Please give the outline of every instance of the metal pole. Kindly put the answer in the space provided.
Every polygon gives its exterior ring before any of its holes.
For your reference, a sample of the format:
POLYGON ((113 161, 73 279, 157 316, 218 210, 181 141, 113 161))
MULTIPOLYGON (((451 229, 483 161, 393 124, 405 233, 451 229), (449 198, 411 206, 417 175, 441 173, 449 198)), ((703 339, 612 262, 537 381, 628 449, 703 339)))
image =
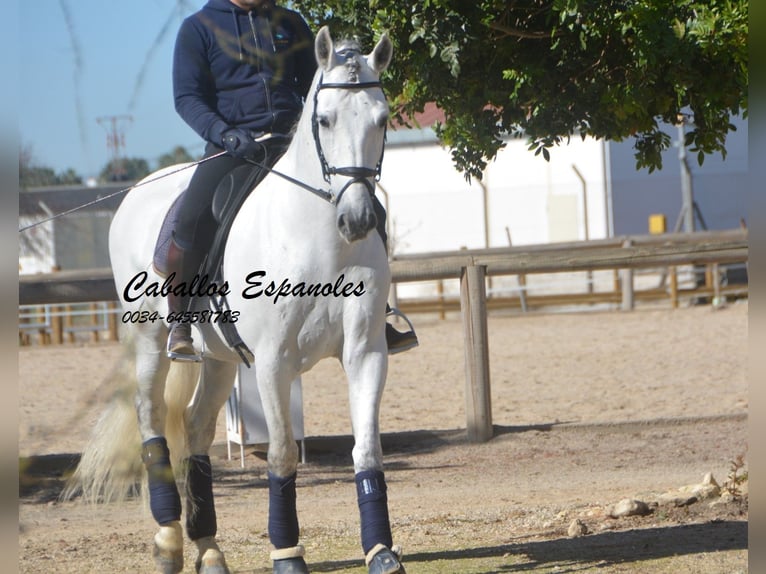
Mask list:
MULTIPOLYGON (((574 163, 571 167, 582 184, 582 205, 583 213, 584 235, 585 242, 589 240, 589 228, 588 211, 587 184, 585 179, 574 163)), ((586 273, 587 289, 588 293, 593 293, 594 288, 593 281, 593 272, 589 269, 586 273)))
POLYGON ((683 226, 685 232, 694 232, 694 203, 691 174, 686 155, 685 138, 684 119, 681 115, 679 118, 678 131, 679 139, 678 143, 681 178, 682 206, 683 226))

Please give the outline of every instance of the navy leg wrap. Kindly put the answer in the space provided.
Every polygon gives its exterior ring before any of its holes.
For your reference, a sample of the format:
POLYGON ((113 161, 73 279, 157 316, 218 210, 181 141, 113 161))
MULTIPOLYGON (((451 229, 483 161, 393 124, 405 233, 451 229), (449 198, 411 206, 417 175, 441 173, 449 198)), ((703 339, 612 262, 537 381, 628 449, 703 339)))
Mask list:
POLYGON ((392 537, 388 512, 387 497, 387 488, 383 472, 378 470, 368 470, 357 473, 355 477, 360 515, 362 547, 366 555, 375 545, 382 544, 391 549, 392 544, 392 537))
POLYGON ((192 455, 188 460, 188 467, 187 488, 188 492, 186 522, 187 533, 191 540, 196 540, 204 537, 215 536, 217 531, 217 525, 212 486, 212 470, 209 455, 192 455))
POLYGON ((296 473, 286 478, 278 477, 268 472, 269 492, 269 508, 268 529, 270 540, 276 549, 290 548, 298 545, 299 535, 299 526, 296 505, 296 473))
POLYGON ((166 438, 158 436, 143 443, 142 459, 147 470, 150 499, 150 506, 153 517, 159 525, 165 525, 174 521, 180 520, 181 512, 181 503, 170 462, 166 438))

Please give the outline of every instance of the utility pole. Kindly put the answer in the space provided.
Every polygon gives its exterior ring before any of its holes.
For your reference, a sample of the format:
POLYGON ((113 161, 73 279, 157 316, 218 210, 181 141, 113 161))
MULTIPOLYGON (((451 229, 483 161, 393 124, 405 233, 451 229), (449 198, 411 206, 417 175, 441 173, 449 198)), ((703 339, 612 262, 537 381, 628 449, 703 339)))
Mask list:
POLYGON ((126 179, 126 171, 122 152, 125 146, 125 139, 123 126, 132 122, 132 116, 128 115, 114 115, 110 116, 104 116, 97 118, 98 124, 105 128, 107 132, 107 149, 109 150, 111 170, 112 172, 109 178, 112 181, 121 181, 126 179))

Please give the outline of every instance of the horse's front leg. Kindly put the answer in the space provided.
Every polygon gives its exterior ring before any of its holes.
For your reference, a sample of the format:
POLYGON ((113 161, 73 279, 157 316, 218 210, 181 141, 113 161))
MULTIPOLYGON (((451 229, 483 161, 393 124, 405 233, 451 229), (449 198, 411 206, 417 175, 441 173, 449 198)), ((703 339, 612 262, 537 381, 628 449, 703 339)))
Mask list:
POLYGON ((150 508, 153 516, 160 527, 154 538, 153 554, 157 571, 161 574, 177 574, 183 570, 183 537, 181 523, 181 501, 171 465, 167 440, 164 435, 167 410, 164 398, 165 385, 170 363, 164 352, 163 343, 165 333, 164 329, 151 327, 143 330, 135 330, 137 388, 135 402, 140 434, 142 441, 142 457, 148 476, 150 508))
POLYGON ((184 417, 190 456, 187 460, 186 524, 187 534, 197 547, 198 555, 195 566, 198 574, 229 574, 224 556, 216 542, 217 522, 213 495, 212 470, 209 453, 215 434, 217 417, 231 392, 236 374, 237 364, 205 359, 198 388, 190 404, 186 409, 184 417))
POLYGON ((400 550, 393 547, 388 509, 387 490, 383 467, 379 425, 379 409, 387 373, 387 352, 385 342, 382 338, 372 347, 355 348, 348 340, 344 350, 343 361, 349 384, 349 394, 352 424, 355 443, 352 451, 361 527, 361 542, 370 574, 393 574, 406 572, 400 562, 400 550))
POLYGON ((296 372, 286 372, 278 366, 278 359, 271 363, 260 360, 261 355, 256 354, 259 358, 257 369, 257 381, 269 434, 268 461, 269 508, 268 525, 269 538, 275 549, 271 554, 274 574, 308 574, 309 570, 304 559, 304 549, 299 543, 299 527, 296 502, 296 488, 297 466, 299 457, 298 448, 293 434, 290 416, 290 392, 292 380, 297 376, 296 372))

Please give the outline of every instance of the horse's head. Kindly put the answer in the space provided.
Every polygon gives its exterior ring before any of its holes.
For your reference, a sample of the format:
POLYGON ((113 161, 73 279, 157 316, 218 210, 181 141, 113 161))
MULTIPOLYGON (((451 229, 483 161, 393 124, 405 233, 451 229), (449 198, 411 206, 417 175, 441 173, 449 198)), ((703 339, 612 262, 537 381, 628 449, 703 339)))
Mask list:
POLYGON ((389 111, 387 102, 379 83, 379 77, 389 64, 392 54, 392 45, 387 36, 383 36, 370 54, 364 56, 356 42, 342 42, 335 46, 326 26, 317 33, 315 51, 319 68, 319 78, 315 84, 312 123, 315 140, 325 180, 329 182, 337 203, 337 228, 346 241, 351 242, 364 238, 377 224, 372 198, 375 188, 374 180, 379 176, 389 111))

